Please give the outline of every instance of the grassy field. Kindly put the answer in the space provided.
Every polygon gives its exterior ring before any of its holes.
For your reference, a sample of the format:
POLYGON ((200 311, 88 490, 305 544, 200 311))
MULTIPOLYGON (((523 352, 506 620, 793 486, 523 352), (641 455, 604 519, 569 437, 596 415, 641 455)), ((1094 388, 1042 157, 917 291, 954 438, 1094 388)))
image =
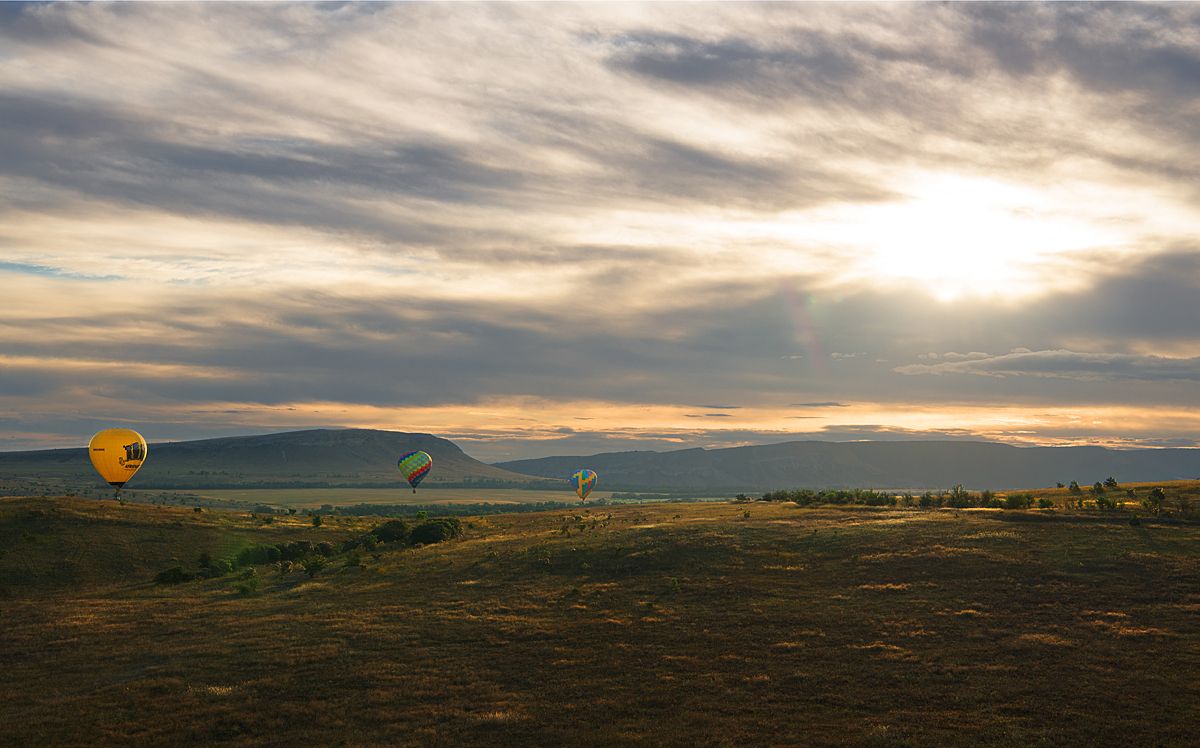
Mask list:
POLYGON ((823 508, 804 509, 785 503, 646 504, 470 519, 461 540, 417 548, 382 546, 359 566, 339 561, 313 578, 263 565, 256 594, 235 595, 236 575, 174 586, 154 585, 153 572, 204 552, 229 555, 247 543, 341 539, 359 533, 378 520, 332 517, 319 529, 294 516, 262 525, 245 514, 61 499, 0 499, 0 652, 0 744, 624 745, 650 742, 667 745, 1194 745, 1200 713, 1200 526, 1082 513, 823 508))
MULTIPOLYGON (((502 503, 506 504, 578 501, 578 497, 570 491, 480 488, 419 488, 416 494, 406 487, 391 489, 350 488, 306 489, 255 489, 199 490, 192 492, 204 497, 260 503, 299 508, 316 508, 326 504, 335 506, 357 504, 453 504, 502 503)), ((589 495, 589 500, 611 497, 611 492, 596 492, 589 495)))

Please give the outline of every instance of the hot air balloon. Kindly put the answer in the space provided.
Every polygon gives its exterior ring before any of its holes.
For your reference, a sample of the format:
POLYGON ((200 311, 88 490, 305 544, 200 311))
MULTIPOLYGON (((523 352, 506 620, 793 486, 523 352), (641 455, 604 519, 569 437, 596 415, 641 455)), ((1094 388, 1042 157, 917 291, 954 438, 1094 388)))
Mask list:
POLYGON ((432 466, 432 458, 425 451, 414 451, 401 456, 398 461, 398 468, 402 472, 413 489, 413 493, 416 493, 416 487, 428 474, 432 466))
POLYGON ((598 479, 597 473, 589 469, 581 469, 572 475, 570 481, 581 501, 586 500, 588 495, 594 487, 598 479))
POLYGON ((115 488, 114 497, 118 497, 120 490, 142 465, 148 453, 147 443, 141 435, 133 430, 121 428, 101 430, 90 439, 88 450, 89 456, 94 467, 104 480, 115 488))

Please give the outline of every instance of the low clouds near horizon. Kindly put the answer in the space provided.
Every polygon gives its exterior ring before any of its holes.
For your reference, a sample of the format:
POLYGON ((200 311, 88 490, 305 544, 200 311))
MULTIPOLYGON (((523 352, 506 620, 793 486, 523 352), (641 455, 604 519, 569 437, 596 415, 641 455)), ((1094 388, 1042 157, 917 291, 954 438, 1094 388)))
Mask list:
POLYGON ((104 424, 134 423, 151 441, 318 426, 361 426, 441 433, 484 460, 637 448, 713 447, 791 439, 976 438, 1035 444, 1193 445, 1200 422, 1200 231, 1196 120, 1200 117, 1200 10, 1190 4, 969 4, 613 4, 34 4, 0 8, 0 449, 77 445, 104 424))

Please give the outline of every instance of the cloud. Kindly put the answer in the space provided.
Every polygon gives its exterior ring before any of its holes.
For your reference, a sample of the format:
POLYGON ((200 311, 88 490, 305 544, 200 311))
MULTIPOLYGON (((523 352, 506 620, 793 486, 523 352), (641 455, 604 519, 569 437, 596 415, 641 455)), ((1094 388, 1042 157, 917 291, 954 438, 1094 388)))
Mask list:
POLYGON ((1200 381, 1200 357, 1181 359, 1123 354, 1085 353, 1062 350, 1047 350, 1006 354, 998 356, 965 358, 937 364, 917 364, 898 367, 894 371, 909 375, 932 374, 937 375, 960 374, 972 374, 996 377, 1017 376, 1050 377, 1068 379, 1100 381, 1105 380, 1167 380, 1200 381))
MULTIPOLYGON (((175 437, 346 422, 408 428, 408 417, 474 437, 546 442, 704 445, 707 420, 724 418, 712 443, 775 438, 798 418, 816 438, 859 438, 896 429, 951 435, 967 409, 1021 409, 1005 429, 1075 439, 1040 417, 1049 408, 1163 408, 1194 400, 1200 324, 1196 131, 1197 9, 1186 5, 997 4, 840 6, 702 5, 239 5, 39 4, 0 7, 0 268, 7 302, 0 311, 0 414, 18 434, 71 434, 101 418, 137 418, 175 437), (585 417, 592 433, 555 432, 585 417), (493 405, 506 421, 475 427, 493 405), (852 424, 832 430, 823 408, 852 424)), ((1105 438, 1151 439, 1131 427, 1111 426, 1105 438)), ((967 430, 993 439, 978 416, 967 430)))
POLYGON ((790 403, 788 407, 816 408, 841 407, 848 407, 848 404, 832 401, 819 401, 817 402, 790 403))

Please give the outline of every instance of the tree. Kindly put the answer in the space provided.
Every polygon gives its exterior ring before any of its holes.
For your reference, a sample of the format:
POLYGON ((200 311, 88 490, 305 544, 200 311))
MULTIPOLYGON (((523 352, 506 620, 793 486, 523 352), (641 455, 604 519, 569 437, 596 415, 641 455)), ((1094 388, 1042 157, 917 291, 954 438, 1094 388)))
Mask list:
POLYGON ((313 514, 312 519, 312 524, 314 527, 318 527, 322 526, 322 515, 318 514, 313 514))
POLYGON ((1070 493, 1078 495, 1082 493, 1082 490, 1079 485, 1077 481, 1072 480, 1069 485, 1068 489, 1070 493))
POLYGON ((1165 493, 1161 487, 1154 487, 1143 501, 1143 506, 1154 515, 1158 515, 1162 512, 1166 498, 1165 493))
POLYGON ((1114 477, 1110 476, 1104 481, 1104 486, 1114 489, 1119 488, 1118 483, 1114 477))
POLYGON ((1060 489, 1065 487, 1063 483, 1061 482, 1057 482, 1056 485, 1056 487, 1060 489))
POLYGON ((956 508, 964 508, 970 505, 969 494, 962 484, 956 484, 949 493, 948 506, 956 508))
POLYGON ((1104 485, 1098 481, 1092 485, 1091 492, 1096 496, 1103 496, 1106 492, 1104 485))

